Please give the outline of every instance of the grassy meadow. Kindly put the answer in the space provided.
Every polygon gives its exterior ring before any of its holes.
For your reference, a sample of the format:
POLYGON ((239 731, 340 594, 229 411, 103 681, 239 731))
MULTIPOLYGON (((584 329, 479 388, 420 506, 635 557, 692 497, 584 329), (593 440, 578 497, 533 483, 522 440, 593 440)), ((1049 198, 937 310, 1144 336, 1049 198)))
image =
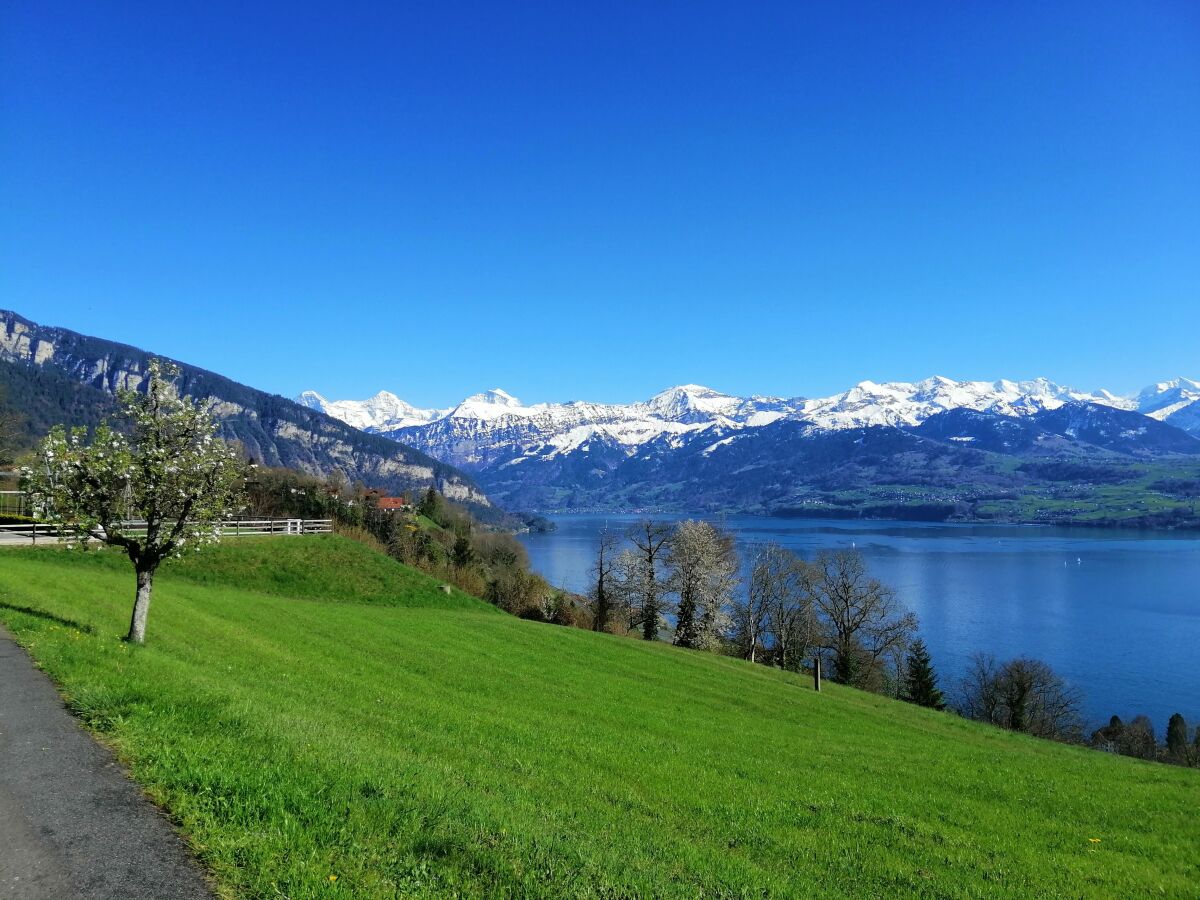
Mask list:
POLYGON ((1200 894, 1200 773, 1043 742, 831 684, 821 695, 803 678, 726 658, 518 620, 339 536, 234 540, 163 568, 157 581, 145 648, 122 643, 134 590, 131 566, 115 552, 70 553, 55 548, 0 550, 0 619, 59 685, 74 712, 127 763, 132 774, 175 819, 223 892, 230 897, 882 897, 1194 897, 1200 894))

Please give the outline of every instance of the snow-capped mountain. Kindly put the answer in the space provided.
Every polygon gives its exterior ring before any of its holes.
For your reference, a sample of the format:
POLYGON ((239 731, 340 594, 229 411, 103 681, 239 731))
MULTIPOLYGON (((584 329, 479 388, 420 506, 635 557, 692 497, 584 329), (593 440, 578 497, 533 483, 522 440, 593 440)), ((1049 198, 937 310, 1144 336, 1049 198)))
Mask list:
POLYGON ((332 416, 356 428, 367 431, 379 431, 386 427, 399 427, 429 422, 445 414, 447 410, 428 410, 415 408, 388 391, 381 391, 369 399, 361 401, 328 401, 317 392, 309 390, 297 396, 297 402, 306 407, 332 416))
POLYGON ((992 382, 962 381, 936 376, 916 383, 876 383, 865 380, 848 391, 828 398, 809 400, 802 405, 800 418, 831 430, 879 425, 892 426, 915 426, 932 416, 951 409, 967 409, 1009 416, 1023 416, 1058 407, 1069 402, 1085 402, 1130 409, 1131 402, 1105 391, 1092 394, 1061 386, 1044 379, 1020 382, 1004 380, 992 382))
POLYGON ((627 453, 649 442, 660 441, 676 446, 702 431, 762 426, 782 418, 798 416, 804 400, 761 397, 741 398, 691 384, 673 387, 645 401, 631 404, 607 404, 579 401, 526 405, 499 388, 473 395, 449 410, 417 409, 384 391, 365 401, 329 401, 312 390, 301 395, 300 402, 359 427, 413 445, 431 448, 442 459, 459 459, 475 470, 512 462, 524 456, 557 456, 587 448, 611 447, 627 453))
POLYGON ((515 508, 647 508, 768 510, 815 502, 864 485, 888 495, 889 485, 913 483, 923 492, 954 494, 967 478, 974 492, 999 496, 1012 485, 1039 482, 1038 490, 1058 490, 1037 479, 1066 472, 1095 479, 1113 461, 1200 457, 1200 389, 1186 378, 1157 385, 1134 398, 1075 390, 1046 380, 981 382, 935 377, 914 383, 864 381, 846 391, 824 398, 737 397, 694 384, 679 385, 638 403, 609 404, 578 401, 527 405, 499 388, 477 394, 446 410, 420 410, 383 393, 367 401, 329 402, 310 392, 303 399, 329 412, 474 473, 489 492, 515 508), (1030 468, 1014 475, 1011 464, 987 463, 996 456, 1019 456, 1030 468), (1054 469, 1046 460, 1075 460, 1076 469, 1054 469), (1080 459, 1094 468, 1078 469, 1080 459))
POLYGON ((736 397, 693 383, 670 388, 647 400, 630 404, 608 404, 579 401, 527 405, 499 388, 479 393, 448 410, 419 409, 384 391, 365 401, 328 401, 313 391, 304 392, 299 401, 366 430, 385 434, 454 464, 477 470, 512 464, 529 457, 552 457, 604 449, 628 455, 648 444, 679 447, 701 434, 720 440, 732 432, 785 420, 805 422, 826 431, 877 426, 914 427, 936 414, 959 408, 1020 418, 1070 403, 1092 403, 1128 410, 1153 407, 1155 418, 1166 419, 1200 396, 1194 382, 1181 379, 1151 388, 1135 401, 1106 392, 1086 393, 1042 379, 1027 381, 958 381, 938 376, 914 383, 865 381, 842 393, 823 398, 736 397))
POLYGON ((1184 378, 1178 378, 1171 381, 1161 382, 1146 388, 1137 396, 1136 405, 1137 411, 1156 419, 1165 422, 1200 437, 1200 382, 1184 378))

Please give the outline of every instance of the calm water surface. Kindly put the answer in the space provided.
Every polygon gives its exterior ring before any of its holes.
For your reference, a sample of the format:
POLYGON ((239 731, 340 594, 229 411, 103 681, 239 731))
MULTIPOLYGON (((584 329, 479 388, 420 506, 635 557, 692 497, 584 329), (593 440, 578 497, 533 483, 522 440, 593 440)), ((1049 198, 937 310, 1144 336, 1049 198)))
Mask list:
MULTIPOLYGON (((864 553, 873 575, 895 588, 901 601, 917 613, 944 687, 952 692, 971 654, 981 649, 1002 658, 1025 654, 1043 659, 1085 692, 1085 713, 1094 724, 1116 713, 1127 719, 1140 712, 1150 715, 1161 740, 1170 714, 1179 710, 1192 726, 1200 722, 1200 539, 1196 535, 1062 528, 782 519, 744 516, 721 520, 736 535, 745 560, 759 544, 773 541, 809 557, 818 550, 855 547, 864 553)), ((566 515, 553 517, 557 532, 523 536, 534 568, 553 584, 585 592, 598 532, 606 525, 620 532, 635 516, 566 515)))

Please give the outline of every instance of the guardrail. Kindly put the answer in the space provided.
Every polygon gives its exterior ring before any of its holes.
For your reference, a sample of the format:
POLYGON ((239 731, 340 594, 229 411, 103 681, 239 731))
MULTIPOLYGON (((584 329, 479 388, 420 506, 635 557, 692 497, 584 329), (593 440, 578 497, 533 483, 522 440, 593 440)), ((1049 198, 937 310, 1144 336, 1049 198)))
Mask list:
MULTIPOLYGON (((295 535, 332 533, 334 522, 330 519, 269 519, 238 519, 225 522, 222 527, 222 537, 232 537, 262 535, 295 535)), ((36 544, 58 540, 59 534, 58 526, 30 523, 0 526, 0 544, 36 544)), ((121 523, 123 532, 135 536, 144 535, 146 522, 142 521, 129 521, 121 523)))

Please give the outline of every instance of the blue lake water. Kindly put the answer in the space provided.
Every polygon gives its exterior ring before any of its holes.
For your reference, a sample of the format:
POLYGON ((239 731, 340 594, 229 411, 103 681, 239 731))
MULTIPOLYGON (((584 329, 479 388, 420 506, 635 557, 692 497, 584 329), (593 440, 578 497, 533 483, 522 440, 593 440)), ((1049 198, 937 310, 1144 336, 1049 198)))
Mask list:
MULTIPOLYGON (((945 689, 952 694, 972 652, 987 651, 1002 659, 1024 654, 1045 660, 1062 676, 1083 689, 1087 718, 1095 724, 1115 713, 1127 719, 1140 712, 1150 716, 1161 739, 1170 714, 1181 711, 1191 726, 1200 723, 1200 537, 1190 534, 1038 527, 783 519, 731 515, 720 521, 736 535, 744 561, 761 543, 776 542, 809 558, 818 550, 855 547, 864 554, 873 575, 896 590, 901 601, 917 614, 945 689)), ((635 516, 566 515, 553 517, 558 531, 522 536, 534 568, 554 585, 585 592, 598 533, 605 524, 620 532, 635 516)))

